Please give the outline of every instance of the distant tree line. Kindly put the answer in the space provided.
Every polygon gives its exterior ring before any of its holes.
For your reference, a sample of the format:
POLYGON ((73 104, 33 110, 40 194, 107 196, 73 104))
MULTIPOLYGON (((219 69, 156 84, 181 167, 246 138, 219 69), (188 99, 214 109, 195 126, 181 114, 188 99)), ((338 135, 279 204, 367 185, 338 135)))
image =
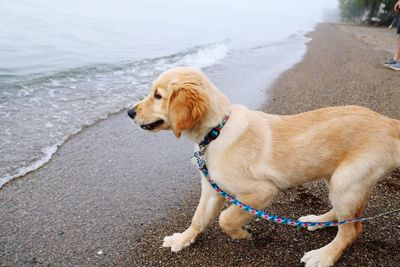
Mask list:
POLYGON ((393 9, 395 4, 398 0, 339 0, 339 8, 341 13, 341 17, 345 20, 350 20, 354 21, 356 20, 370 22, 375 23, 390 24, 393 19, 395 15, 393 9))

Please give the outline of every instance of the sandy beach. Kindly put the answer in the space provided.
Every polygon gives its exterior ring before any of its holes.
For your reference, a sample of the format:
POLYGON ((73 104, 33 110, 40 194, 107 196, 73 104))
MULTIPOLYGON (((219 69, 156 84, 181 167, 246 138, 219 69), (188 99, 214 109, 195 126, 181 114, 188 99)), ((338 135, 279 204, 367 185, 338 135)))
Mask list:
MULTIPOLYGON (((312 232, 256 220, 250 222, 251 240, 233 241, 223 234, 216 223, 188 249, 175 254, 161 247, 163 236, 184 230, 189 225, 200 194, 200 179, 189 159, 193 145, 183 138, 177 141, 172 133, 150 134, 139 130, 122 112, 87 128, 67 141, 50 162, 40 169, 6 184, 0 191, 0 266, 213 266, 236 265, 298 266, 304 252, 324 245, 334 238, 337 229, 312 232)), ((309 36, 308 50, 302 61, 280 76, 267 91, 262 109, 267 113, 292 114, 321 107, 354 104, 362 105, 388 116, 400 119, 400 75, 379 65, 390 56, 393 32, 338 24, 321 24, 309 36), (372 42, 374 35, 381 42, 372 42)), ((338 266, 397 266, 400 253, 398 242, 400 238, 400 214, 366 223, 362 235, 338 262, 338 266)), ((282 192, 268 211, 284 216, 296 218, 306 214, 322 213, 330 208, 324 184, 316 182, 282 192)), ((381 180, 371 195, 366 212, 368 216, 398 208, 400 204, 400 171, 395 171, 381 180)), ((205 71, 218 86, 230 87, 245 86, 246 75, 239 84, 231 81, 232 74, 218 66, 205 71)), ((253 87, 268 87, 261 70, 249 78, 253 87)), ((254 54, 256 66, 264 67, 262 55, 254 54)))

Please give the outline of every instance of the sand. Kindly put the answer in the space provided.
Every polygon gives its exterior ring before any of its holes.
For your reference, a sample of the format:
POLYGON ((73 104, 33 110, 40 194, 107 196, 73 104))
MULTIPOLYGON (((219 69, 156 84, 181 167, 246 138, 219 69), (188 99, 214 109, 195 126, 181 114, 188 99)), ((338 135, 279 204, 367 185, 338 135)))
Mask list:
POLYGON ((373 47, 377 50, 381 50, 389 52, 390 54, 394 54, 396 47, 394 44, 395 41, 394 38, 396 35, 397 30, 395 26, 391 29, 387 27, 372 27, 365 25, 358 25, 343 23, 335 25, 341 31, 348 33, 352 35, 356 38, 368 44, 373 47))
MULTIPOLYGON (((152 135, 136 130, 125 114, 121 113, 88 128, 70 139, 56 154, 49 164, 39 170, 5 185, 0 191, 0 266, 209 266, 242 265, 297 266, 304 252, 325 245, 335 236, 336 228, 313 232, 255 220, 249 225, 253 236, 250 240, 234 241, 222 234, 216 222, 189 248, 174 254, 167 249, 160 248, 163 236, 184 230, 189 225, 200 194, 200 183, 197 173, 188 159, 193 146, 183 139, 176 141, 171 133, 152 135), (132 153, 136 151, 144 151, 147 153, 132 153)), ((364 105, 391 117, 400 118, 400 76, 395 72, 382 67, 379 63, 391 56, 386 49, 361 39, 349 30, 337 25, 322 24, 309 36, 313 39, 308 45, 308 51, 303 60, 293 68, 283 74, 268 91, 268 100, 263 109, 267 112, 281 114, 291 114, 326 106, 349 104, 364 105)), ((399 257, 400 216, 392 216, 366 224, 362 235, 344 255, 337 265, 372 266, 380 265, 397 266, 399 257)), ((326 188, 320 183, 314 183, 282 192, 268 211, 281 215, 294 218, 306 214, 323 212, 329 209, 326 188)), ((396 171, 381 180, 373 192, 366 211, 367 215, 398 208, 400 204, 400 173, 396 171)), ((208 72, 216 84, 228 84, 217 68, 208 72)), ((258 76, 256 84, 260 84, 263 78, 258 76)))

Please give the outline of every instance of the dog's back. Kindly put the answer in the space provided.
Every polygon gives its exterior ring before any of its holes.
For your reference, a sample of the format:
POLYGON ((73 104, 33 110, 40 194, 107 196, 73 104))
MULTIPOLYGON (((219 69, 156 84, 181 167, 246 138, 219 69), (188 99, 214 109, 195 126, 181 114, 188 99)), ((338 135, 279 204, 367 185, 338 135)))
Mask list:
POLYGON ((369 109, 356 106, 325 108, 290 116, 282 116, 270 118, 270 124, 272 135, 272 164, 283 170, 290 170, 292 175, 307 177, 326 177, 331 175, 341 163, 359 159, 361 156, 367 160, 384 162, 387 169, 391 169, 400 165, 400 121, 383 116, 369 109))

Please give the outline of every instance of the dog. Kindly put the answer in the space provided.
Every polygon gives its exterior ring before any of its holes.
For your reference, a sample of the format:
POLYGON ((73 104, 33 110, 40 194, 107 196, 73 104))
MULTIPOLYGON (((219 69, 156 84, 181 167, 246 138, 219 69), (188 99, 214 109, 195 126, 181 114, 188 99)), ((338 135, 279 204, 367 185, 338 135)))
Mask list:
MULTIPOLYGON (((280 190, 296 186, 319 179, 324 179, 329 190, 329 198, 333 208, 327 213, 320 215, 310 215, 299 218, 300 221, 319 222, 348 220, 360 216, 365 206, 368 195, 379 178, 400 165, 400 121, 386 117, 366 108, 358 106, 328 107, 295 115, 285 116, 272 115, 257 111, 253 111, 241 105, 231 105, 227 97, 199 70, 189 67, 173 68, 163 73, 154 81, 150 94, 128 110, 128 115, 143 129, 154 132, 162 130, 172 130, 176 137, 187 136, 198 146, 209 131, 220 123, 225 116, 231 114, 229 119, 217 138, 209 144, 204 153, 210 173, 219 186, 242 202, 255 208, 262 209, 267 207, 280 190)), ((234 239, 242 239, 251 238, 250 233, 243 227, 255 216, 233 205, 221 212, 224 205, 224 200, 203 177, 201 181, 201 197, 190 226, 186 231, 163 238, 163 247, 168 247, 175 252, 179 251, 193 243, 198 235, 219 215, 219 224, 223 231, 234 239)), ((301 260, 307 266, 332 266, 355 240, 362 230, 361 222, 338 225, 338 231, 336 237, 324 247, 305 253, 301 260)), ((316 225, 307 230, 317 230, 316 225)))

